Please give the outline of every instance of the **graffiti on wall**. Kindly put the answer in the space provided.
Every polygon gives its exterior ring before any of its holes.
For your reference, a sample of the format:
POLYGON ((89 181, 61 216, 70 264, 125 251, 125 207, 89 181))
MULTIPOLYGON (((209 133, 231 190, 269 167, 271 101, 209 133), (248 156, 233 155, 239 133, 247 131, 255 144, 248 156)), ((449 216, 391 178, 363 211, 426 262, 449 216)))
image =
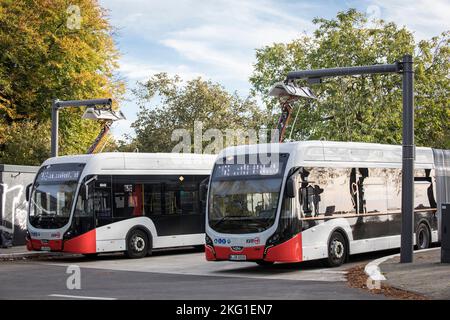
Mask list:
POLYGON ((25 187, 21 184, 16 185, 11 187, 4 183, 0 183, 0 186, 2 190, 1 194, 2 198, 1 205, 2 203, 1 212, 3 213, 2 220, 2 224, 0 227, 2 231, 14 234, 14 229, 16 225, 22 230, 26 230, 27 218, 27 202, 25 199, 24 191, 25 187))

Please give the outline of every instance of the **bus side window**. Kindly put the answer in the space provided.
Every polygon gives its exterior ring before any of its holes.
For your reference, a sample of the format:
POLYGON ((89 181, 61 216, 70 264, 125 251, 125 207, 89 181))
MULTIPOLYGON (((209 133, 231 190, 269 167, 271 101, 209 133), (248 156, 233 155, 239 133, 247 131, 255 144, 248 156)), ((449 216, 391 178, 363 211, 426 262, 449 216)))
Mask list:
POLYGON ((161 183, 151 183, 143 185, 144 203, 144 212, 146 216, 153 216, 162 214, 162 192, 161 187, 162 189, 161 183))
POLYGON ((113 183, 113 216, 115 221, 121 220, 137 216, 141 216, 143 213, 143 189, 142 184, 136 184, 125 182, 126 183, 119 182, 113 183))
POLYGON ((431 169, 417 169, 414 173, 414 194, 415 192, 414 201, 414 209, 437 208, 436 201, 434 195, 432 180, 431 175, 431 169))
POLYGON ((188 183, 182 183, 180 193, 180 202, 181 210, 182 214, 195 214, 199 213, 199 207, 198 209, 199 201, 199 195, 198 184, 190 182, 188 183))
POLYGON ((352 202, 352 198, 348 192, 347 189, 350 184, 351 169, 345 168, 316 167, 305 169, 300 174, 302 179, 299 191, 300 204, 304 217, 331 216, 337 214, 344 214, 354 212, 354 205, 352 202))
POLYGON ((165 200, 164 205, 164 214, 168 215, 181 214, 180 199, 179 192, 180 194, 179 185, 179 184, 175 182, 168 182, 163 184, 164 196, 165 200))
POLYGON ((302 182, 302 186, 299 191, 300 199, 300 203, 302 206, 303 211, 306 217, 311 217, 313 212, 316 217, 319 215, 319 212, 321 197, 320 195, 325 191, 318 185, 308 185, 308 183, 302 182))

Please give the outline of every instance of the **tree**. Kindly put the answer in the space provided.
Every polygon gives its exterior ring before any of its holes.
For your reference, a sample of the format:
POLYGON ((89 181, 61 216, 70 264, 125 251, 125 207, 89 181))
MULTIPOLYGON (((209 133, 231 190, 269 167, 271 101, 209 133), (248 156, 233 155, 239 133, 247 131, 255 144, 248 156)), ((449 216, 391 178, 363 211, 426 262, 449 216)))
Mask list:
MULTIPOLYGON (((22 122, 27 122, 22 126, 29 128, 46 127, 50 118, 52 100, 56 98, 64 100, 101 98, 105 97, 120 98, 124 88, 122 81, 115 78, 114 71, 117 66, 118 52, 115 47, 112 37, 113 32, 107 18, 106 11, 94 0, 78 0, 75 7, 65 0, 23 1, 0 0, 0 114, 3 124, 8 127, 7 132, 20 127, 22 122)), ((78 109, 69 109, 61 111, 60 122, 60 154, 84 153, 99 131, 101 125, 93 121, 82 121, 80 117, 83 111, 78 109)), ((37 139, 39 143, 29 144, 18 144, 19 136, 9 135, 7 140, 5 136, 0 137, 0 162, 16 161, 6 150, 11 150, 12 145, 16 146, 25 159, 28 154, 42 155, 34 160, 33 165, 41 162, 50 155, 42 152, 49 146, 41 144, 49 139, 37 139)), ((50 135, 50 131, 44 133, 41 129, 40 134, 50 135)))
POLYGON ((264 116, 253 99, 241 99, 236 93, 230 94, 219 84, 197 78, 183 83, 178 76, 170 77, 165 73, 154 74, 151 79, 144 83, 140 83, 138 88, 135 92, 140 108, 137 119, 132 125, 136 132, 136 137, 131 143, 142 152, 171 152, 178 141, 171 141, 172 134, 175 129, 186 129, 193 137, 194 121, 201 121, 203 125, 203 131, 213 128, 223 132, 227 129, 258 129, 265 123, 264 116))
POLYGON ((6 143, 3 152, 2 162, 8 164, 34 165, 39 164, 45 159, 49 157, 50 149, 50 136, 48 133, 50 130, 50 123, 46 122, 45 124, 37 125, 31 121, 22 121, 20 122, 15 122, 8 126, 8 130, 4 136, 8 143, 6 143), (36 145, 41 146, 36 149, 36 145))
MULTIPOLYGON (((253 74, 250 80, 253 86, 253 94, 261 94, 269 112, 278 114, 280 110, 276 100, 268 96, 268 91, 274 82, 284 80, 288 71, 303 69, 311 69, 391 63, 400 60, 404 53, 414 54, 415 86, 416 144, 444 148, 450 148, 450 113, 447 96, 449 87, 449 31, 428 41, 423 40, 416 44, 412 33, 405 28, 399 28, 394 23, 381 20, 369 21, 365 15, 351 8, 346 12, 338 13, 336 19, 329 20, 320 18, 312 20, 318 26, 312 35, 304 35, 287 44, 277 43, 257 50, 253 74)), ((402 130, 401 76, 392 75, 369 75, 340 78, 327 79, 320 85, 312 86, 313 91, 319 96, 319 101, 312 102, 299 101, 294 112, 301 112, 293 129, 294 139, 320 139, 388 143, 401 144, 402 130)), ((302 81, 297 81, 301 85, 308 85, 302 81)))

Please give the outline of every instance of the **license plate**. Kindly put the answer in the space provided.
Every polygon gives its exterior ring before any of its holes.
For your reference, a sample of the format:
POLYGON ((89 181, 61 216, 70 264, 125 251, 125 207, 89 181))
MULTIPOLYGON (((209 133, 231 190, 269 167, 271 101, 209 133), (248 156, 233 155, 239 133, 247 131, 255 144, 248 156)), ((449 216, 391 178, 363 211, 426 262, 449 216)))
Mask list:
POLYGON ((51 248, 47 246, 41 246, 41 251, 51 251, 51 248))
POLYGON ((245 261, 246 259, 246 255, 230 255, 229 258, 229 260, 236 261, 245 261))

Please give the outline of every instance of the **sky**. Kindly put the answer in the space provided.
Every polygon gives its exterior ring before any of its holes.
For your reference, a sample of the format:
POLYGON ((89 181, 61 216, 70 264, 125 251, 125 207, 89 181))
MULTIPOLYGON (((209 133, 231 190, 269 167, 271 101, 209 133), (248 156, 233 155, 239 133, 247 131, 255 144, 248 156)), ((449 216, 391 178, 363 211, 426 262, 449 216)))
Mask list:
POLYGON ((184 80, 189 80, 200 76, 222 84, 230 93, 235 91, 244 98, 249 94, 250 86, 249 79, 255 59, 255 49, 277 42, 285 43, 297 38, 304 32, 311 34, 314 29, 312 19, 319 17, 331 19, 336 16, 337 12, 355 8, 359 11, 367 13, 369 17, 377 17, 406 27, 413 32, 418 40, 431 38, 450 28, 450 20, 448 16, 450 9, 450 0, 418 0, 414 1, 396 0, 333 1, 329 0, 303 1, 283 0, 100 0, 100 5, 109 10, 109 21, 115 29, 114 39, 121 54, 118 75, 126 81, 127 92, 121 109, 128 119, 116 122, 111 131, 116 138, 122 139, 124 134, 134 134, 130 124, 136 120, 138 108, 131 92, 138 81, 142 82, 159 72, 166 72, 171 75, 177 74, 184 80))

